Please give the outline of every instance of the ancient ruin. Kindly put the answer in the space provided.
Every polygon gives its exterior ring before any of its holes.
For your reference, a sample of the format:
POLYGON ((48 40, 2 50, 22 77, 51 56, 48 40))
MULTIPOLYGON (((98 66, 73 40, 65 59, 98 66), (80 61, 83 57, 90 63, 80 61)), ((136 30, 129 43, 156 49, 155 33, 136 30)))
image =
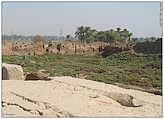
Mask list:
POLYGON ((87 54, 92 55, 103 51, 105 47, 118 47, 124 50, 125 49, 129 49, 130 44, 116 42, 110 43, 100 42, 86 43, 82 43, 79 41, 75 41, 71 40, 67 41, 68 40, 62 41, 58 41, 54 42, 50 41, 44 42, 40 41, 35 43, 30 41, 27 42, 23 41, 18 41, 16 42, 7 40, 3 40, 2 43, 3 48, 2 49, 2 54, 5 55, 43 55, 47 53, 47 54, 51 53, 66 54, 87 54))

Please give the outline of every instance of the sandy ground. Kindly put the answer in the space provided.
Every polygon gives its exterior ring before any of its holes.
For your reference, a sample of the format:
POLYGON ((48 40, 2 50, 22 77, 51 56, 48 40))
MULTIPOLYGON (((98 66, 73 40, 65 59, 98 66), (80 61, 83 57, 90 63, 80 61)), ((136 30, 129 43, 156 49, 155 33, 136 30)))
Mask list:
POLYGON ((54 80, 48 81, 34 81, 12 80, 2 80, 2 116, 5 117, 162 117, 162 96, 152 94, 135 90, 128 89, 124 89, 116 86, 98 82, 83 79, 79 79, 70 77, 50 77, 54 80), (104 92, 115 94, 116 93, 127 94, 131 96, 135 99, 137 104, 142 104, 138 107, 132 107, 124 106, 115 100, 104 95, 104 92))

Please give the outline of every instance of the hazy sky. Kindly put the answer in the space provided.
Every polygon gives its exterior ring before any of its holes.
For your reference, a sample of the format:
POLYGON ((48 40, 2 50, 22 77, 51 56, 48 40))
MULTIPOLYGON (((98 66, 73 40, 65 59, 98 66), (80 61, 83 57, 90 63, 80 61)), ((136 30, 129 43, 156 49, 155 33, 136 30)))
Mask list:
POLYGON ((59 35, 62 31, 63 35, 69 34, 73 35, 77 28, 77 27, 82 25, 91 27, 98 30, 105 30, 114 29, 118 27, 130 29, 129 30, 134 33, 134 37, 160 36, 160 2, 2 2, 2 28, 3 34, 9 34, 30 35, 34 35, 38 34, 43 35, 59 35))

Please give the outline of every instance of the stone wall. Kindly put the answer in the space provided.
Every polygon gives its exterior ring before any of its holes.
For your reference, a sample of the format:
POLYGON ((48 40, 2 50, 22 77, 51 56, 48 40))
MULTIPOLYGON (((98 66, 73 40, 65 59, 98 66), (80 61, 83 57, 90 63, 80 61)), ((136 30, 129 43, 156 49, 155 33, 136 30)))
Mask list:
POLYGON ((12 41, 4 40, 2 40, 2 55, 12 55, 13 54, 12 49, 13 45, 12 47, 13 44, 12 41))
POLYGON ((122 50, 126 49, 130 47, 130 44, 124 43, 115 42, 113 43, 98 42, 88 43, 82 43, 79 41, 73 41, 69 40, 54 42, 35 42, 35 43, 28 41, 30 42, 26 42, 22 41, 16 42, 9 41, 5 40, 7 41, 3 41, 3 50, 2 48, 3 55, 43 55, 46 53, 51 54, 49 53, 67 54, 87 54, 91 55, 104 51, 108 46, 108 48, 117 47, 122 49, 122 50))

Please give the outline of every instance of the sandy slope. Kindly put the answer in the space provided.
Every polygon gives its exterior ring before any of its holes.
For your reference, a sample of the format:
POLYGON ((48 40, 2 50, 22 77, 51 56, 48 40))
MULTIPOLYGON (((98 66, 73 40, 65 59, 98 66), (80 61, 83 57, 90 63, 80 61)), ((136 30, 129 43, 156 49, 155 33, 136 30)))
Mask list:
POLYGON ((2 80, 2 98, 3 104, 2 113, 3 117, 162 117, 162 96, 155 95, 148 93, 134 90, 126 89, 111 85, 93 81, 68 77, 52 77, 53 80, 49 81, 34 81, 12 80, 2 80), (123 106, 115 100, 104 95, 104 92, 115 94, 115 93, 128 94, 134 97, 136 104, 140 104, 143 106, 135 107, 131 107, 123 106))

